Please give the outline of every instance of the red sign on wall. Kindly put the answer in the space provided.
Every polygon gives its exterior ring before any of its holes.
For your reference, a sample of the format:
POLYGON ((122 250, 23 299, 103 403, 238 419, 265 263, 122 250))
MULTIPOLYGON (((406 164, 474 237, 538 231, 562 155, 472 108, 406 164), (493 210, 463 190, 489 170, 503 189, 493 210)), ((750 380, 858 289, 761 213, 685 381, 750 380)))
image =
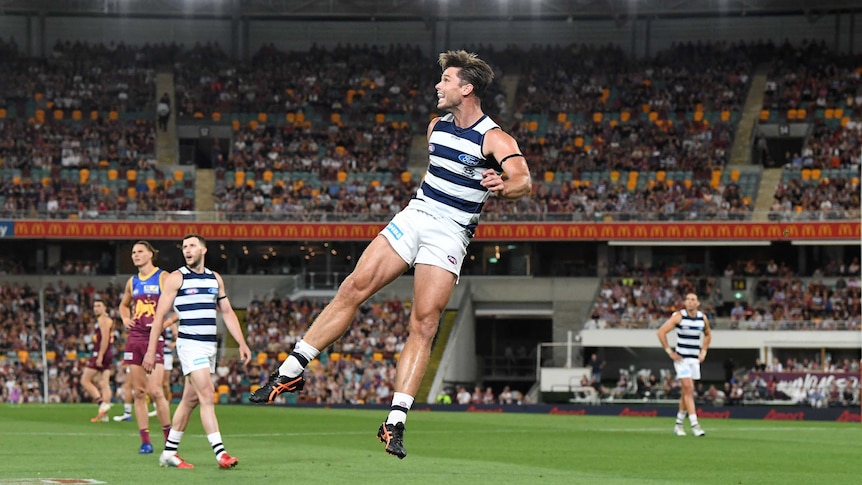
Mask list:
MULTIPOLYGON (((658 223, 652 222, 610 223, 485 223, 478 225, 476 240, 523 241, 657 241, 769 241, 792 240, 827 240, 860 241, 860 221, 769 223, 752 222, 716 223, 658 223)), ((14 222, 14 237, 28 239, 108 239, 121 240, 144 239, 181 239, 185 234, 196 233, 209 239, 222 240, 321 240, 366 241, 373 239, 383 227, 384 223, 219 223, 191 222, 19 220, 14 222)))

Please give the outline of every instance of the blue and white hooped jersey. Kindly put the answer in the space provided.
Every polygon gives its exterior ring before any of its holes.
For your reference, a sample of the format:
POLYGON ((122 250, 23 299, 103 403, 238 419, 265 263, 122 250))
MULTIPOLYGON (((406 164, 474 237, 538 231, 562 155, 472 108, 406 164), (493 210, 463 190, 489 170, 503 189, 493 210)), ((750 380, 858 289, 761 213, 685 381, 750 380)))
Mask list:
POLYGON ((423 182, 408 206, 446 217, 465 229, 469 238, 473 237, 484 204, 491 193, 480 184, 483 170, 491 168, 501 174, 502 168, 496 160, 486 158, 482 149, 484 137, 488 130, 500 128, 487 114, 469 128, 460 128, 455 125, 452 113, 440 118, 432 130, 429 140, 429 167, 423 182))
POLYGON ((703 334, 705 326, 704 316, 701 311, 697 311, 696 315, 692 316, 688 314, 687 310, 683 309, 679 311, 682 319, 676 327, 677 342, 675 351, 684 358, 698 358, 701 348, 701 335, 703 334))
POLYGON ((179 317, 178 332, 177 338, 193 340, 203 342, 217 342, 217 313, 218 281, 211 270, 204 268, 204 273, 196 273, 190 270, 186 265, 178 269, 183 274, 183 281, 174 302, 174 310, 179 317))

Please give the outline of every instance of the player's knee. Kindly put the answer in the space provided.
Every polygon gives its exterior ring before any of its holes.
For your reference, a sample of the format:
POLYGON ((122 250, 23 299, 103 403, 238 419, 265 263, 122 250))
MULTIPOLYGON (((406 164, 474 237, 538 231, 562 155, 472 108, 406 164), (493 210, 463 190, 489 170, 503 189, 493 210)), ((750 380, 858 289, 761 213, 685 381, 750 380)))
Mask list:
POLYGON ((151 398, 151 399, 156 400, 164 398, 164 391, 162 387, 161 386, 155 387, 157 386, 152 386, 148 389, 148 393, 151 398))
POLYGON ((339 287, 336 298, 357 306, 371 296, 369 291, 370 283, 370 279, 359 276, 354 273, 347 277, 339 287))
POLYGON ((429 341, 433 339, 437 332, 439 321, 439 314, 433 313, 421 314, 415 316, 411 324, 410 332, 410 336, 414 336, 429 341))
POLYGON ((136 400, 141 400, 146 399, 146 389, 143 387, 135 387, 132 392, 133 398, 136 400))

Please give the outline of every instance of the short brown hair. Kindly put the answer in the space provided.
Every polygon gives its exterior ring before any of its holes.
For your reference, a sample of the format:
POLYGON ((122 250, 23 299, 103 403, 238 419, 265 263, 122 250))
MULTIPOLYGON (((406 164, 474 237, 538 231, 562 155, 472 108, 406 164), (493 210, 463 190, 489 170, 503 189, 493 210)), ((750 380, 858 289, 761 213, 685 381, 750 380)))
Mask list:
POLYGON ((191 238, 196 238, 200 241, 201 246, 206 247, 206 241, 204 237, 198 234, 194 233, 190 233, 183 237, 182 241, 184 241, 191 238))
POLYGON ((493 69, 475 53, 472 53, 462 50, 444 52, 439 55, 438 62, 441 67, 444 71, 450 67, 459 68, 461 69, 458 75, 463 84, 472 84, 477 98, 481 99, 494 77, 493 69))
POLYGON ((140 240, 133 244, 133 248, 136 245, 141 245, 147 248, 153 255, 152 261, 153 260, 154 261, 158 258, 159 250, 153 247, 152 244, 147 241, 143 240, 140 240))

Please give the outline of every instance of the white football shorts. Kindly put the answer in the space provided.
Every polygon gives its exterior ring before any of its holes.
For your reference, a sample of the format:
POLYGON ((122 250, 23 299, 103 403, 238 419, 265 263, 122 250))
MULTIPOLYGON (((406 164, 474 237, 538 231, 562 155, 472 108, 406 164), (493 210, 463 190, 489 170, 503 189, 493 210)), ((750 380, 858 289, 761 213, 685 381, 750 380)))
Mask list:
POLYGON ((176 348, 180 363, 183 375, 188 375, 195 370, 204 369, 209 369, 211 374, 215 372, 216 364, 217 344, 210 342, 201 342, 185 339, 177 339, 176 348))
POLYGON ((434 216, 426 212, 408 207, 396 214, 386 227, 380 232, 389 242, 392 247, 407 264, 412 267, 416 264, 426 264, 442 268, 454 274, 459 277, 461 267, 467 251, 468 239, 451 229, 452 222, 434 216))
POLYGON ((673 361, 677 379, 690 378, 693 380, 700 380, 701 376, 700 369, 700 361, 696 358, 684 358, 682 362, 673 361))

